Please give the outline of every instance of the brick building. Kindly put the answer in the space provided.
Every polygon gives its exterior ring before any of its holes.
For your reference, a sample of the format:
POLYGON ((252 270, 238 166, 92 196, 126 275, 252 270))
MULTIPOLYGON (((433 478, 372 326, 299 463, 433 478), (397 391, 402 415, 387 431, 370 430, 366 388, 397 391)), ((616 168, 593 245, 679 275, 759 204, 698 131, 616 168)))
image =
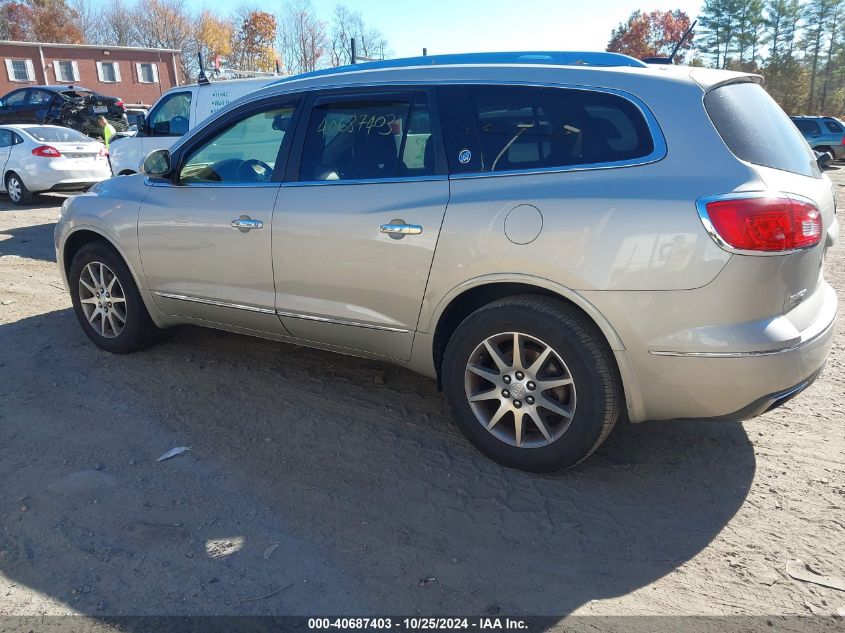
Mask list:
POLYGON ((108 96, 121 97, 126 104, 141 104, 150 105, 165 91, 183 82, 179 50, 130 47, 17 42, 0 40, 0 96, 12 90, 28 85, 75 84, 108 96))

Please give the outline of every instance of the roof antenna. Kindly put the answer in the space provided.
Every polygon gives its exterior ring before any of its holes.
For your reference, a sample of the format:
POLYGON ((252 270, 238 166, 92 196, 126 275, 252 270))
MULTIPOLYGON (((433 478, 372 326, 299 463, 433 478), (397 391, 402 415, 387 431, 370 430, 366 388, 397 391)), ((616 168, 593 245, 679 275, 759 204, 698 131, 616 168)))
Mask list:
POLYGON ((655 56, 644 58, 641 60, 648 64, 673 64, 674 59, 687 39, 692 33, 693 30, 696 25, 698 20, 695 20, 682 35, 680 39, 673 49, 669 57, 655 56))
POLYGON ((687 39, 691 34, 693 30, 696 25, 698 20, 696 19, 684 33, 678 42, 670 55, 668 59, 668 63, 672 64, 675 57, 678 52, 687 39))

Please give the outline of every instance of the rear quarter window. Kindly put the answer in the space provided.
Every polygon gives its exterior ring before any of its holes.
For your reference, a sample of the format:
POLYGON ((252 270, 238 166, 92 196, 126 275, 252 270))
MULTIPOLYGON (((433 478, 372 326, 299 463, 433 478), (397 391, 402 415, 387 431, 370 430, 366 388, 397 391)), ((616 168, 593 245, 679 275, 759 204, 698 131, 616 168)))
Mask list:
POLYGON ((722 86, 708 92, 704 98, 705 108, 716 129, 727 146, 736 157, 749 163, 817 178, 821 176, 813 153, 797 127, 761 86, 755 83, 745 82, 722 86))
POLYGON ((470 85, 441 88, 441 104, 451 171, 455 173, 519 171, 525 169, 549 169, 595 165, 627 164, 649 156, 654 152, 655 146, 649 127, 641 110, 628 99, 602 91, 549 87, 500 85, 470 85))

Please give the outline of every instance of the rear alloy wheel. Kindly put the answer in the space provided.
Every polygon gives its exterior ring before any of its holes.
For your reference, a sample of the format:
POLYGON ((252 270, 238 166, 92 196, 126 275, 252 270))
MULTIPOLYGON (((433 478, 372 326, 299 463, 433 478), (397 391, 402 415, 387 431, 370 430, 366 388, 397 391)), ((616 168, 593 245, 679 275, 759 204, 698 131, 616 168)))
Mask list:
POLYGON ((32 199, 32 194, 27 188, 20 177, 16 173, 12 172, 7 175, 5 184, 7 193, 11 201, 16 204, 21 205, 30 203, 32 199))
POLYGON ((110 248, 102 243, 91 243, 82 247, 73 258, 68 277, 73 305, 77 318, 89 338, 98 346, 113 353, 128 353, 147 346, 155 341, 158 330, 151 320, 130 272, 123 260, 110 248))
POLYGON ((483 307, 470 315, 459 325, 449 341, 443 360, 441 375, 444 392, 456 423, 469 440, 487 456, 507 466, 535 472, 547 472, 571 467, 590 455, 607 436, 620 416, 624 402, 622 387, 612 352, 597 327, 576 308, 550 297, 523 295, 500 300, 483 307))

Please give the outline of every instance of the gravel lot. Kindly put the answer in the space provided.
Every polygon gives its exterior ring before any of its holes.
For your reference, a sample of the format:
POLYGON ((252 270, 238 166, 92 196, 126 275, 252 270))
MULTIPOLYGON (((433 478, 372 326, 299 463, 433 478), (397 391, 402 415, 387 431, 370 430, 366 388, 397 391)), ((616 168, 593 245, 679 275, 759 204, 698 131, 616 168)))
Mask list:
MULTIPOLYGON (((87 614, 96 617, 125 614, 590 614, 831 615, 845 612, 845 592, 791 579, 785 572, 789 561, 802 560, 822 575, 845 576, 845 329, 840 321, 836 345, 825 372, 815 385, 782 408, 749 422, 645 423, 613 436, 598 454, 571 472, 542 477, 504 469, 482 458, 453 427, 434 383, 394 366, 208 330, 180 327, 155 348, 122 358, 97 351, 77 325, 53 259, 52 234, 61 198, 45 196, 33 207, 19 208, 0 200, 0 615, 87 614), (192 450, 162 463, 155 458, 178 445, 192 450)), ((842 238, 827 260, 827 273, 845 305, 845 249, 842 238)), ((845 209, 845 167, 831 171, 845 209)))

